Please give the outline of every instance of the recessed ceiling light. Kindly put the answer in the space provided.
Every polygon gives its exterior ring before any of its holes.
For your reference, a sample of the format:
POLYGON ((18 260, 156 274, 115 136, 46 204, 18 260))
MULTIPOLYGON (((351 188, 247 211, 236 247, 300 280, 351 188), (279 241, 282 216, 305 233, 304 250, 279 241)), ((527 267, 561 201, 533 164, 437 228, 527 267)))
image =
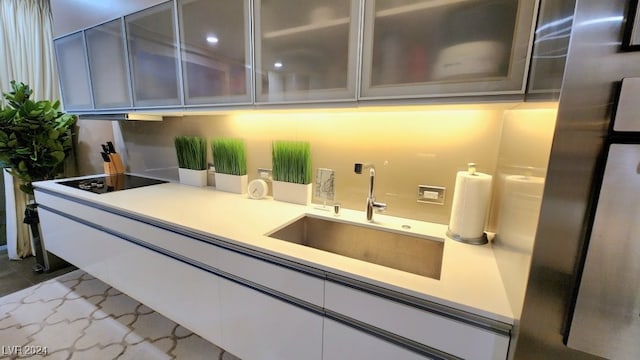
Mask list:
POLYGON ((280 61, 276 62, 275 61, 274 66, 276 68, 282 68, 283 65, 282 62, 278 62, 280 61))
POLYGON ((210 35, 206 37, 206 41, 211 44, 217 44, 219 40, 217 36, 213 35, 210 35))

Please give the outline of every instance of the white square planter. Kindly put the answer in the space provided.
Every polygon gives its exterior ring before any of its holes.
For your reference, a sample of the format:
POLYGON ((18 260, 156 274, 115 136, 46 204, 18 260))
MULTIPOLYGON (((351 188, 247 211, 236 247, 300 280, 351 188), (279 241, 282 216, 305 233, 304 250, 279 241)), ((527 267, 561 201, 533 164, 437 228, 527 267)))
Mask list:
POLYGON ((247 193, 248 175, 242 175, 242 176, 226 174, 219 173, 215 173, 215 185, 217 190, 234 193, 241 194, 247 193))
POLYGON ((203 187, 207 186, 207 170, 196 170, 181 168, 179 168, 179 182, 182 184, 194 186, 203 187))
POLYGON ((300 184, 277 181, 273 181, 273 196, 274 200, 304 205, 308 205, 311 203, 312 193, 312 184, 300 184))

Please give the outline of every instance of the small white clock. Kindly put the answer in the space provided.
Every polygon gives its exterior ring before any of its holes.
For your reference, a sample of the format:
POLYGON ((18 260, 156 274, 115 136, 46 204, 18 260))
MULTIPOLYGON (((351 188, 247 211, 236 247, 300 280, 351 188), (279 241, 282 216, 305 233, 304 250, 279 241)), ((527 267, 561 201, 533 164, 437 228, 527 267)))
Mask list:
POLYGON ((260 199, 264 198, 267 194, 268 190, 268 185, 265 180, 259 179, 253 179, 248 185, 248 194, 251 199, 260 199))

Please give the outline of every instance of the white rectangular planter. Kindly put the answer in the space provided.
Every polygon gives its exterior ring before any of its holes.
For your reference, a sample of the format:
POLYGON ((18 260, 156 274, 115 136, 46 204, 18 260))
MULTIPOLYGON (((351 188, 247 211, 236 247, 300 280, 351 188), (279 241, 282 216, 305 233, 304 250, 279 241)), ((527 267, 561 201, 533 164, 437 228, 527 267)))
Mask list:
POLYGON ((217 190, 240 194, 244 194, 247 193, 248 175, 242 175, 242 176, 226 174, 219 173, 215 173, 215 185, 217 190))
POLYGON ((182 184, 194 186, 203 187, 207 186, 207 170, 196 170, 181 168, 179 168, 179 182, 182 184))
POLYGON ((277 181, 273 181, 273 196, 274 200, 304 205, 307 205, 311 203, 312 191, 312 184, 300 184, 285 182, 277 181))

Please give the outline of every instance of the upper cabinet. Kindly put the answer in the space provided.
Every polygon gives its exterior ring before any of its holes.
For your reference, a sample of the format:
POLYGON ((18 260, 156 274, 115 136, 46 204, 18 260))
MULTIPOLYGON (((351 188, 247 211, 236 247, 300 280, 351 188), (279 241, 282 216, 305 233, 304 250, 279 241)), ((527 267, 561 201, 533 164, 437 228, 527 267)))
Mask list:
POLYGON ((250 0, 219 1, 203 0, 178 0, 179 8, 180 44, 182 55, 182 75, 185 101, 185 105, 213 105, 237 103, 252 103, 251 93, 252 71, 250 53, 250 0))
POLYGON ((57 38, 87 28, 142 10, 166 1, 168 0, 119 0, 97 1, 65 0, 47 0, 50 4, 53 21, 53 36, 57 38))
POLYGON ((174 106, 182 104, 182 90, 178 75, 179 62, 175 22, 175 10, 173 0, 133 14, 125 17, 126 29, 130 67, 132 78, 134 107, 143 107, 174 106))
MULTIPOLYGON (((55 40, 58 65, 65 110, 80 112, 132 109, 176 109, 238 105, 359 101, 495 95, 525 96, 537 0, 174 0, 170 0, 55 40)), ((564 24, 572 22, 561 16, 560 20, 541 25, 535 32, 538 36, 528 88, 530 93, 559 88, 561 76, 544 76, 549 73, 561 74, 565 58, 552 58, 556 51, 546 44, 566 46, 564 24), (560 41, 555 35, 560 32, 563 36, 560 41)), ((553 12, 548 0, 541 0, 542 17, 553 12)))
POLYGON ((527 89, 527 100, 558 100, 565 68, 566 58, 568 52, 570 35, 573 24, 573 17, 575 5, 575 0, 541 0, 539 7, 539 14, 534 39, 527 89))
POLYGON ((361 93, 361 98, 459 96, 524 93, 528 54, 530 46, 530 37, 534 19, 535 0, 366 0, 364 32, 361 93))
POLYGON ((55 49, 57 60, 58 71, 64 107, 65 111, 84 110, 89 110, 93 108, 90 86, 89 71, 86 54, 86 50, 83 31, 60 38, 55 41, 55 49))
POLYGON ((124 30, 124 25, 121 18, 89 29, 85 31, 88 60, 91 65, 90 69, 92 89, 95 107, 99 109, 120 108, 128 108, 132 106, 132 102, 124 30))
POLYGON ((359 0, 310 0, 306 1, 292 0, 256 0, 254 12, 256 81, 256 102, 297 102, 339 100, 356 100, 356 72, 358 64, 357 55, 359 32, 359 0))

